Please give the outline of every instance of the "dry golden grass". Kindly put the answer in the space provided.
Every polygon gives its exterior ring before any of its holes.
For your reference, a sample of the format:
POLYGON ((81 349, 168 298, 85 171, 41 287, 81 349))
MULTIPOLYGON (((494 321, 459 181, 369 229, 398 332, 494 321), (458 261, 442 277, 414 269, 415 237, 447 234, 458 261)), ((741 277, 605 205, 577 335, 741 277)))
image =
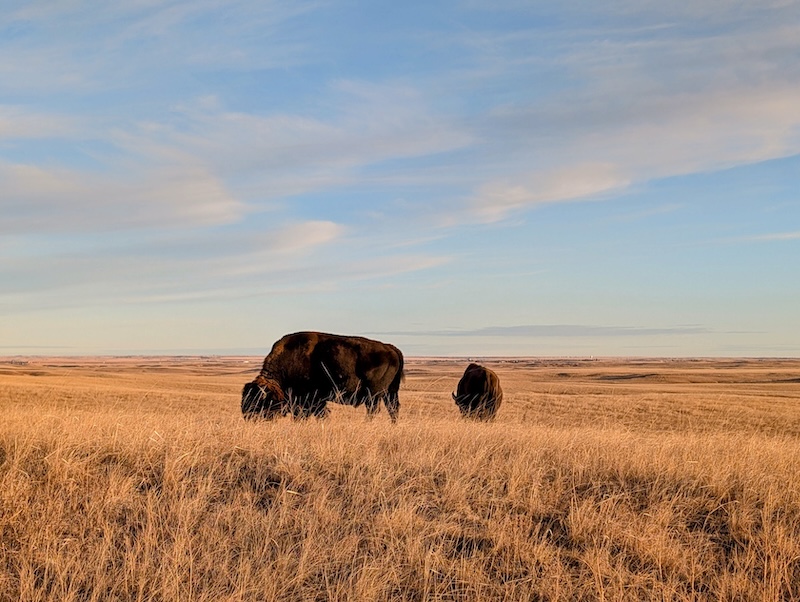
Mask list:
POLYGON ((240 387, 257 372, 258 358, 207 358, 72 360, 54 358, 0 366, 0 600, 800 600, 800 361, 565 361, 527 360, 486 362, 501 378, 506 398, 494 425, 463 423, 449 396, 467 361, 408 360, 399 425, 391 426, 385 413, 367 423, 364 409, 335 407, 329 421, 245 423, 238 412, 240 387))

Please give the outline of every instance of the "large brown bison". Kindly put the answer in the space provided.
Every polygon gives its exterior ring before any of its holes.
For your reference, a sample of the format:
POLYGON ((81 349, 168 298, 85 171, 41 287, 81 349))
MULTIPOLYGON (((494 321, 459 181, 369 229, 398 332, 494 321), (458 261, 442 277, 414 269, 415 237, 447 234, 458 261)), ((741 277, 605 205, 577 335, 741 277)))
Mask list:
POLYGON ((459 382, 456 391, 452 396, 460 410, 463 417, 486 421, 493 421, 504 397, 497 374, 489 369, 474 363, 470 363, 459 382))
POLYGON ((403 374, 403 356, 400 350, 392 345, 358 336, 345 336, 315 332, 300 332, 284 336, 275 343, 264 361, 260 374, 243 388, 241 409, 245 419, 262 418, 268 419, 291 413, 296 419, 311 416, 324 417, 328 414, 327 401, 355 406, 366 405, 368 417, 372 417, 379 409, 379 404, 382 399, 393 423, 397 420, 399 409, 398 391, 403 374))

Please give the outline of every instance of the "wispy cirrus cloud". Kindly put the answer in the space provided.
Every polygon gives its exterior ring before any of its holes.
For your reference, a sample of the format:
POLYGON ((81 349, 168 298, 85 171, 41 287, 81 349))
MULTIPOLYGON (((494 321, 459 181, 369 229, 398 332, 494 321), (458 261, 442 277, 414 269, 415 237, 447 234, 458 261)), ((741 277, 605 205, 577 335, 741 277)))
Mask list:
POLYGON ((9 242, 0 265, 0 276, 4 283, 3 299, 8 307, 23 303, 34 294, 49 293, 43 302, 71 305, 90 295, 94 303, 100 304, 113 300, 131 302, 173 298, 195 299, 242 294, 242 284, 257 276, 270 283, 298 285, 303 280, 302 270, 319 263, 316 253, 341 237, 345 229, 333 222, 311 220, 244 232, 222 231, 206 232, 206 240, 201 242, 194 233, 176 234, 172 228, 169 235, 153 233, 146 236, 104 236, 96 234, 84 242, 55 254, 26 245, 24 238, 16 237, 17 245, 9 242))
POLYGON ((0 105, 0 144, 8 141, 21 139, 58 138, 73 135, 80 130, 79 120, 73 117, 50 113, 31 110, 23 106, 5 105, 0 105))
MULTIPOLYGON (((493 66, 492 70, 476 70, 475 83, 549 75, 548 69, 556 65, 569 85, 530 92, 494 105, 479 127, 486 154, 499 163, 486 168, 487 179, 475 186, 474 200, 466 205, 475 218, 492 221, 550 202, 574 202, 666 177, 712 171, 800 154, 800 68, 794 58, 800 50, 800 16, 784 2, 743 11, 753 15, 739 19, 730 11, 715 12, 707 2, 691 8, 662 9, 647 3, 637 7, 622 1, 632 13, 616 21, 621 28, 606 36, 603 23, 580 26, 581 19, 569 20, 573 28, 498 34, 495 38, 483 32, 481 45, 466 46, 493 66), (610 177, 598 178, 585 167, 601 165, 610 177), (733 19, 723 27, 711 23, 733 19), (641 28, 649 23, 660 29, 641 28)), ((511 3, 507 9, 538 11, 511 3)))
POLYGON ((153 303, 236 298, 258 295, 306 294, 378 285, 384 279, 435 268, 448 262, 450 257, 392 250, 373 253, 371 257, 343 260, 341 247, 360 245, 357 240, 348 239, 348 229, 340 224, 322 220, 306 220, 267 227, 229 228, 206 231, 202 240, 193 232, 177 233, 173 228, 165 233, 94 236, 53 253, 51 243, 30 246, 24 236, 5 238, 0 263, 0 280, 5 284, 0 298, 5 307, 31 310, 55 306, 101 305, 105 303, 153 303))
POLYGON ((622 189, 629 185, 630 181, 619 173, 616 166, 609 164, 595 164, 589 163, 539 171, 529 174, 520 180, 508 182, 493 182, 483 185, 478 191, 472 202, 473 211, 481 221, 490 222, 500 220, 511 212, 526 209, 543 204, 596 198, 604 194, 622 189))
MULTIPOLYGON (((268 184, 259 191, 261 196, 284 196, 324 187, 356 183, 363 176, 362 169, 386 161, 415 157, 426 157, 466 147, 472 143, 473 135, 455 120, 432 110, 423 94, 412 87, 400 84, 371 84, 353 81, 338 81, 328 91, 330 97, 329 114, 323 117, 310 114, 277 112, 266 115, 229 111, 211 101, 181 107, 185 120, 180 129, 165 127, 156 132, 143 132, 148 136, 156 136, 165 144, 194 155, 226 176, 245 178, 251 186, 261 180, 268 184)), ((153 138, 143 138, 137 143, 148 144, 153 138)))
POLYGON ((746 236, 730 239, 730 242, 776 242, 783 241, 800 240, 800 231, 794 231, 792 232, 781 232, 746 236))
POLYGON ((0 175, 4 182, 4 220, 1 229, 49 231, 165 227, 199 227, 238 222, 253 210, 271 209, 268 203, 306 193, 359 185, 365 169, 386 161, 435 155, 468 146, 473 137, 458 124, 431 111, 420 92, 403 85, 381 85, 338 81, 332 92, 335 99, 329 117, 286 113, 262 115, 225 110, 215 97, 202 98, 175 108, 173 121, 123 121, 114 125, 82 117, 84 130, 57 128, 58 119, 52 118, 53 127, 45 127, 48 121, 14 122, 14 136, 57 135, 62 146, 76 151, 70 160, 85 155, 93 168, 47 164, 0 162, 0 175))
POLYGON ((575 129, 570 115, 580 120, 581 102, 573 103, 569 115, 553 116, 526 114, 506 115, 516 124, 507 128, 531 134, 525 141, 531 146, 530 152, 521 148, 517 157, 529 155, 532 167, 513 176, 485 184, 479 190, 471 206, 478 217, 499 219, 516 210, 527 209, 543 203, 589 199, 606 192, 622 190, 629 185, 666 177, 718 170, 792 155, 800 153, 800 85, 770 82, 759 88, 718 89, 663 98, 630 99, 631 111, 643 113, 638 117, 625 120, 620 116, 596 117, 583 129, 575 129), (548 136, 538 136, 543 144, 537 147, 537 123, 547 128, 557 127, 559 122, 565 138, 555 142, 548 140, 548 136))
POLYGON ((492 326, 475 329, 430 330, 424 331, 399 331, 374 333, 370 334, 409 336, 444 337, 526 337, 530 338, 549 337, 644 337, 666 335, 691 335, 709 333, 709 329, 697 325, 656 328, 621 326, 600 326, 584 325, 552 324, 545 325, 492 326))
POLYGON ((42 90, 93 91, 137 88, 147 82, 157 87, 165 72, 173 72, 178 79, 186 69, 284 68, 305 62, 308 45, 283 35, 286 23, 318 7, 318 3, 301 1, 290 4, 244 0, 221 1, 215 0, 137 0, 130 2, 105 4, 92 2, 50 1, 32 3, 10 0, 0 17, 0 33, 5 29, 11 34, 0 39, 0 50, 13 60, 0 60, 0 73, 7 88, 25 91, 42 90), (23 27, 27 36, 15 35, 23 27))
POLYGON ((238 220, 244 213, 244 205, 230 195, 221 181, 199 165, 147 166, 140 166, 132 174, 116 173, 93 173, 72 169, 0 162, 0 180, 4 183, 1 230, 7 233, 81 232, 173 227, 184 228, 224 224, 238 220))

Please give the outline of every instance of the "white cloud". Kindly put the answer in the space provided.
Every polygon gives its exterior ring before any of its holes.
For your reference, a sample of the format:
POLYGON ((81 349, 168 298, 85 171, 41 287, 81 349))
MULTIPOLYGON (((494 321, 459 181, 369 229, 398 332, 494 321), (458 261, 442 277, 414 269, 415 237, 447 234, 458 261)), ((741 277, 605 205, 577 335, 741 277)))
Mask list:
POLYGON ((484 185, 472 201, 472 210, 480 220, 489 222, 501 219, 510 212, 541 204, 586 199, 623 188, 629 184, 629 180, 620 174, 615 166, 610 164, 583 164, 542 172, 535 172, 529 175, 524 183, 515 182, 514 184, 494 182, 484 185))
POLYGON ((279 229, 251 235, 249 240, 253 247, 225 261, 227 265, 223 269, 224 274, 236 276, 257 274, 272 271, 278 266, 281 258, 297 258, 311 253, 320 246, 326 245, 340 238, 345 233, 345 227, 330 221, 311 220, 304 222, 288 224, 279 229))
POLYGON ((55 90, 89 92, 136 91, 147 83, 155 93, 162 92, 165 73, 173 75, 170 79, 180 79, 187 69, 252 69, 285 68, 306 62, 307 43, 290 39, 286 32, 286 23, 318 6, 316 0, 287 3, 252 0, 147 0, 105 3, 63 0, 28 2, 8 0, 0 13, 0 35, 7 29, 11 34, 0 36, 0 73, 5 89, 24 91, 40 90, 50 94, 55 90))
POLYGON ((136 228, 184 228, 229 223, 243 216, 244 206, 229 194, 219 180, 200 166, 176 165, 160 168, 139 167, 132 173, 96 174, 61 168, 44 168, 33 165, 0 163, 0 180, 3 186, 0 208, 3 218, 0 227, 4 232, 77 232, 113 230, 136 228))
POLYGON ((0 105, 0 141, 6 140, 40 138, 60 137, 76 133, 78 129, 78 124, 74 118, 36 112, 30 110, 24 107, 0 105))
POLYGON ((794 232, 782 232, 748 236, 735 239, 736 242, 772 242, 777 241, 800 240, 800 231, 796 231, 794 232))
MULTIPOLYGON (((690 5, 618 0, 613 10, 580 4, 519 3, 512 0, 498 4, 508 10, 520 12, 519 27, 458 32, 446 40, 470 56, 469 68, 456 71, 438 85, 440 90, 456 89, 464 98, 481 92, 496 100, 482 119, 476 119, 476 156, 485 159, 461 177, 474 191, 454 221, 476 219, 492 221, 552 199, 577 200, 666 177, 717 170, 800 154, 800 64, 795 60, 800 48, 800 14, 792 2, 728 5, 721 0, 703 1, 690 5), (565 15, 556 25, 543 27, 527 16, 538 13, 565 15), (604 165, 609 177, 595 177, 585 166, 604 165)), ((470 5, 487 7, 479 0, 470 5)))
POLYGON ((351 179, 351 170, 393 159, 425 156, 465 147, 473 141, 472 135, 446 116, 432 113, 418 91, 399 85, 369 85, 358 82, 338 82, 330 98, 331 115, 326 118, 284 113, 261 115, 207 109, 208 103, 183 108, 189 123, 184 131, 164 131, 164 140, 217 165, 220 172, 232 175, 257 172, 270 174, 268 179, 279 195, 295 189, 306 189, 297 181, 318 179, 323 183, 351 179), (285 173, 289 182, 280 183, 285 173))
POLYGON ((752 81, 716 81, 712 75, 708 84, 698 88, 675 82, 675 89, 668 90, 669 72, 657 89, 649 89, 644 74, 633 72, 593 81, 585 93, 524 106, 502 107, 494 111, 486 130, 492 132, 488 145, 508 173, 501 178, 494 177, 477 189, 478 204, 472 206, 480 219, 499 219, 507 213, 548 201, 586 198, 634 184, 672 176, 708 172, 800 154, 800 77, 783 79, 772 73, 752 77, 752 81))
POLYGON ((680 20, 696 20, 701 19, 705 22, 720 23, 749 19, 771 12, 792 11, 796 6, 795 0, 761 0, 754 2, 743 0, 698 0, 690 2, 665 3, 658 0, 609 0, 601 4, 587 3, 582 0, 562 0, 558 2, 530 2, 530 0, 465 0, 466 5, 473 8, 494 11, 506 10, 523 14, 552 13, 567 14, 574 19, 577 16, 596 21, 598 14, 608 19, 610 16, 632 20, 638 18, 680 20))
POLYGON ((610 143, 611 149, 609 154, 630 165, 642 179, 716 170, 800 153, 800 85, 786 85, 777 83, 763 86, 717 90, 694 95, 686 95, 672 98, 664 114, 652 113, 652 121, 631 125, 606 134, 614 138, 603 138, 601 134, 584 141, 593 152, 599 152, 610 143))
MULTIPOLYGON (((420 178, 420 171, 409 171, 383 179, 366 171, 387 161, 424 158, 467 147, 473 142, 473 136, 451 118, 432 112, 421 93, 406 86, 391 84, 381 85, 339 81, 330 91, 329 112, 325 117, 281 112, 263 115, 225 110, 217 98, 207 96, 176 108, 176 117, 171 120, 141 122, 101 134, 118 150, 128 156, 127 163, 167 164, 198 164, 221 179, 236 197, 263 207, 264 203, 316 191, 332 191, 338 188, 376 182, 402 185, 420 178)), ((423 179, 428 182, 432 176, 424 175, 423 179)))
POLYGON ((374 256, 355 260, 342 255, 346 246, 360 245, 357 241, 343 239, 347 231, 343 226, 329 221, 310 220, 283 224, 273 228, 208 232, 202 244, 192 235, 179 236, 174 233, 118 240, 114 236, 96 237, 82 248, 53 253, 51 245, 44 250, 23 238, 5 248, 0 260, 0 278, 5 284, 0 300, 9 310, 33 310, 53 306, 66 307, 90 304, 127 303, 131 304, 233 298, 245 296, 299 294, 335 290, 394 276, 434 268, 447 262, 449 258, 415 253, 374 256))
POLYGON ((274 239, 274 248, 284 253, 295 253, 328 243, 342 235, 344 229, 340 225, 330 221, 311 220, 300 224, 293 224, 283 229, 274 239))
POLYGON ((449 263, 451 258, 446 256, 415 254, 404 254, 402 255, 383 256, 355 262, 352 266, 343 266, 336 269, 342 279, 349 280, 367 280, 383 278, 435 268, 449 263))

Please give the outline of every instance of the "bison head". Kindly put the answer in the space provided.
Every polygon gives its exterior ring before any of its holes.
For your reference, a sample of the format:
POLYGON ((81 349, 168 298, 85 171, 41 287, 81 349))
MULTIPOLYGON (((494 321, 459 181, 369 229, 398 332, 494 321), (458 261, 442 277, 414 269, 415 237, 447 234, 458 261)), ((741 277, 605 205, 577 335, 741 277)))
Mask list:
POLYGON ((277 381, 258 376, 254 381, 245 385, 242 392, 241 410, 245 419, 254 419, 261 418, 270 420, 285 413, 285 396, 277 381))

